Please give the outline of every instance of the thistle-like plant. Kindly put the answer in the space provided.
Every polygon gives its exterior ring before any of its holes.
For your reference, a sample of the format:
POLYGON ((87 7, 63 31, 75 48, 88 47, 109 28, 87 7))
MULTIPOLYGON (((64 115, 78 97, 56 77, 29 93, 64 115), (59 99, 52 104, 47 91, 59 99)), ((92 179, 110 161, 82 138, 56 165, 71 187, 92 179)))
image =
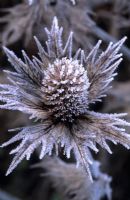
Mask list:
POLYGON ((103 148, 112 153, 106 141, 109 140, 115 144, 119 143, 129 149, 130 147, 130 137, 121 126, 130 126, 130 124, 120 118, 127 114, 103 114, 92 111, 89 110, 89 106, 97 101, 101 101, 101 98, 105 96, 106 91, 110 88, 110 84, 116 74, 115 71, 122 59, 122 54, 118 52, 127 37, 125 37, 115 44, 111 43, 108 46, 106 50, 99 55, 98 51, 101 43, 99 40, 87 56, 85 55, 84 51, 80 49, 73 55, 72 47, 73 37, 73 33, 71 32, 65 45, 63 45, 62 37, 63 27, 59 28, 57 18, 55 17, 50 31, 46 28, 45 28, 48 38, 45 50, 37 38, 35 36, 35 39, 38 49, 39 58, 35 57, 31 60, 23 50, 24 62, 20 59, 11 51, 4 47, 4 49, 9 61, 15 69, 15 72, 10 71, 6 71, 12 84, 11 85, 1 84, 0 99, 4 104, 0 106, 1 109, 18 110, 31 115, 30 118, 34 118, 38 121, 34 125, 17 129, 19 133, 1 146, 4 147, 17 141, 21 141, 19 145, 14 149, 10 153, 15 155, 11 164, 7 172, 7 174, 11 173, 18 164, 26 157, 28 160, 33 152, 37 147, 41 146, 41 150, 39 158, 41 159, 47 154, 51 155, 54 148, 57 154, 61 146, 64 150, 64 154, 70 159, 72 149, 75 156, 77 164, 83 167, 91 179, 91 173, 88 166, 93 163, 89 155, 88 147, 98 153, 97 143, 103 148))
POLYGON ((107 200, 111 200, 112 193, 110 185, 111 179, 108 175, 101 172, 100 167, 100 163, 97 161, 93 160, 93 163, 91 171, 92 171, 92 175, 94 179, 93 183, 85 176, 85 172, 80 168, 76 168, 74 164, 68 164, 62 161, 62 160, 55 157, 51 158, 50 157, 46 157, 41 163, 35 165, 35 167, 40 167, 44 169, 44 173, 42 173, 43 178, 45 176, 50 180, 51 184, 56 190, 62 200, 101 200, 102 197, 107 196, 107 200))
MULTIPOLYGON (((32 44, 33 36, 34 34, 38 37, 40 41, 45 41, 45 35, 43 32, 43 27, 50 24, 51 20, 54 16, 58 16, 65 29, 69 29, 70 24, 72 25, 72 29, 75 30, 74 41, 75 39, 74 48, 75 49, 80 46, 85 49, 89 49, 91 45, 89 44, 92 39, 93 35, 92 33, 90 39, 90 33, 94 26, 95 26, 95 22, 91 19, 89 15, 92 11, 88 7, 85 0, 73 6, 74 1, 72 0, 72 3, 68 0, 24 0, 24 2, 9 8, 4 8, 2 11, 6 12, 0 19, 0 24, 2 24, 2 30, 0 34, 0 42, 5 46, 7 46, 21 40, 23 41, 23 45, 31 49, 32 49, 29 44, 32 44), (76 23, 75 18, 79 18, 79 23, 76 23), (79 39, 82 32, 82 40, 79 39), (89 36, 86 42, 86 34, 89 36), (62 10, 64 12, 59 12, 62 10), (54 5, 56 6, 51 6, 54 5)), ((66 32, 64 32, 64 37, 67 37, 66 32)))
POLYGON ((44 0, 38 0, 30 1, 32 0, 26 2, 24 2, 20 4, 14 6, 14 7, 3 9, 7 14, 0 18, 0 23, 2 23, 4 24, 4 28, 2 32, 1 33, 1 42, 5 45, 9 45, 16 42, 20 39, 24 38, 23 40, 25 45, 27 46, 31 40, 33 36, 34 32, 36 35, 38 31, 41 27, 41 24, 46 21, 46 16, 47 14, 52 16, 53 11, 48 9, 47 10, 45 9, 46 5, 47 2, 44 0), (45 12, 47 12, 48 10, 48 13, 45 12))

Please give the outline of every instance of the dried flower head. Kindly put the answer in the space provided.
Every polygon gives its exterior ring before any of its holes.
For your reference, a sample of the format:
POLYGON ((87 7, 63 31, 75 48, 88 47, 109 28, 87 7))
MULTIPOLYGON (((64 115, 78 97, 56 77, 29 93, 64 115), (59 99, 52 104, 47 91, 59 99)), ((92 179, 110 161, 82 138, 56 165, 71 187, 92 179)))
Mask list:
MULTIPOLYGON (((2 30, 0 34, 0 40, 2 44, 7 46, 21 40, 23 41, 23 45, 27 47, 32 50, 32 46, 27 44, 33 44, 32 39, 33 41, 33 35, 36 35, 41 42, 45 41, 45 35, 43 31, 43 27, 49 25, 51 21, 54 16, 58 16, 65 29, 70 29, 70 23, 73 31, 75 29, 74 41, 75 39, 74 48, 75 50, 78 47, 84 47, 85 50, 91 47, 90 40, 92 43, 93 34, 89 34, 94 30, 95 22, 90 18, 91 9, 88 9, 88 5, 86 5, 86 0, 78 2, 77 6, 73 6, 74 0, 71 0, 72 3, 70 3, 70 0, 24 0, 24 2, 12 7, 2 10, 6 13, 0 18, 0 22, 3 26, 2 30), (78 18, 79 22, 80 23, 76 23, 75 18, 78 18), (79 39, 82 32, 82 40, 79 39), (88 38, 86 42, 86 40, 86 34, 88 38), (90 36, 91 35, 91 39, 90 36)), ((66 31, 64 33, 64 37, 68 37, 66 31)))
POLYGON ((46 5, 45 0, 33 0, 35 1, 24 2, 13 7, 9 8, 3 9, 7 14, 0 18, 0 23, 4 23, 4 27, 2 32, 1 33, 1 42, 5 45, 9 45, 13 43, 18 41, 18 40, 23 38, 24 43, 27 47, 28 44, 31 40, 34 34, 38 34, 37 31, 38 30, 40 29, 43 22, 48 21, 47 19, 46 21, 46 15, 54 15, 52 9, 50 11, 49 7, 48 10, 45 9, 46 5))
POLYGON ((57 18, 55 17, 50 31, 46 28, 45 30, 48 37, 46 44, 48 49, 45 51, 38 39, 35 36, 35 40, 38 48, 40 59, 33 57, 32 62, 23 50, 24 62, 16 56, 13 52, 6 48, 4 49, 9 61, 14 67, 17 72, 6 71, 12 84, 10 85, 1 84, 0 98, 5 104, 0 106, 3 109, 18 110, 31 115, 31 117, 41 121, 34 125, 18 129, 20 132, 7 142, 6 142, 1 146, 4 147, 17 141, 21 141, 17 148, 12 150, 10 154, 15 154, 14 158, 7 172, 7 174, 11 173, 14 168, 20 163, 23 158, 29 159, 34 150, 39 146, 41 146, 41 152, 39 158, 41 159, 47 154, 51 155, 52 151, 55 147, 57 155, 59 146, 63 147, 67 158, 70 158, 71 150, 73 150, 78 166, 79 164, 85 168, 91 179, 91 173, 89 169, 89 164, 93 164, 89 156, 88 147, 98 153, 97 143, 103 148, 112 153, 106 141, 107 140, 111 140, 114 144, 119 143, 130 149, 130 137, 121 126, 130 126, 130 124, 120 118, 127 114, 103 114, 94 112, 89 110, 89 105, 97 101, 101 101, 101 98, 105 96, 106 91, 110 88, 110 84, 116 74, 115 71, 122 59, 122 54, 118 52, 120 48, 126 39, 125 37, 115 44, 110 43, 105 51, 98 55, 98 52, 101 42, 100 40, 86 57, 83 50, 79 48, 74 56, 72 56, 72 45, 73 35, 71 31, 65 46, 63 46, 62 35, 63 27, 59 28, 57 18))
POLYGON ((57 158, 52 158, 46 157, 42 163, 36 164, 36 167, 40 167, 44 169, 45 170, 43 174, 42 175, 47 177, 48 180, 48 177, 50 181, 53 186, 56 190, 62 200, 90 200, 99 200, 106 195, 109 200, 111 199, 111 190, 110 185, 111 179, 108 175, 101 172, 100 169, 100 163, 97 161, 93 160, 92 170, 91 168, 93 179, 94 179, 93 183, 91 182, 89 178, 85 176, 85 172, 79 168, 77 169, 74 164, 68 164, 57 158))

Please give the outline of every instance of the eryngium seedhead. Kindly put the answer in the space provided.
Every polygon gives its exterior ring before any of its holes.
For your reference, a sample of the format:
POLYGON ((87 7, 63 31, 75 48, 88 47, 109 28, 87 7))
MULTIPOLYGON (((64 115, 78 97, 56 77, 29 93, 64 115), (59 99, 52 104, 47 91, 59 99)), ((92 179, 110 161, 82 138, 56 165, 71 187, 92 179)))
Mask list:
POLYGON ((88 94, 89 82, 86 71, 80 63, 76 60, 64 58, 60 59, 56 59, 52 65, 50 64, 47 69, 44 73, 44 78, 42 82, 42 88, 41 86, 42 94, 43 98, 46 103, 50 109, 49 110, 50 115, 53 116, 54 121, 62 121, 67 123, 73 122, 76 117, 80 115, 85 113, 87 111, 88 101, 87 103, 88 94))
POLYGON ((111 200, 112 193, 110 185, 111 179, 108 175, 101 172, 100 167, 100 163, 97 161, 93 160, 93 164, 91 169, 94 180, 92 184, 89 178, 85 176, 85 172, 79 168, 75 168, 77 167, 73 164, 68 164, 57 158, 53 157, 54 158, 47 157, 40 163, 35 165, 35 167, 40 167, 44 169, 44 173, 41 175, 46 177, 50 180, 51 184, 55 189, 59 195, 62 200, 101 200, 102 197, 107 196, 107 200, 111 200))
POLYGON ((115 44, 111 43, 108 46, 106 50, 99 55, 98 51, 101 43, 101 40, 94 46, 90 53, 86 56, 83 50, 78 49, 75 55, 72 55, 72 49, 73 33, 71 32, 65 45, 63 45, 62 37, 63 27, 59 28, 57 18, 55 17, 50 31, 46 28, 45 30, 48 37, 46 44, 47 48, 46 52, 36 36, 35 39, 38 49, 39 58, 35 57, 31 60, 23 50, 24 61, 18 58, 13 52, 6 48, 4 49, 9 61, 15 67, 15 72, 6 71, 12 84, 1 84, 0 98, 5 104, 0 106, 1 109, 18 110, 31 115, 31 118, 38 119, 37 124, 19 129, 19 133, 1 146, 4 147, 17 141, 21 141, 17 147, 11 151, 11 154, 15 154, 14 158, 7 172, 7 174, 11 173, 14 168, 20 163, 23 158, 29 159, 34 150, 41 145, 41 150, 39 158, 41 159, 47 154, 51 155, 54 148, 58 155, 58 148, 63 146, 67 158, 70 158, 71 150, 73 150, 77 163, 77 165, 83 166, 91 178, 89 167, 92 162, 89 156, 88 147, 98 153, 97 143, 111 154, 110 149, 105 140, 111 140, 114 144, 119 143, 130 149, 130 137, 121 126, 129 126, 130 124, 120 118, 127 114, 103 114, 89 111, 89 105, 97 101, 101 101, 101 98, 105 96, 106 91, 110 88, 110 84, 116 74, 115 71, 122 59, 122 54, 118 52, 127 37, 125 37, 115 44))
MULTIPOLYGON (((0 23, 4 24, 3 32, 2 30, 1 32, 0 39, 2 43, 2 44, 7 45, 13 44, 22 38, 25 45, 27 46, 31 40, 34 33, 37 34, 37 29, 40 29, 40 24, 42 23, 43 19, 43 12, 46 16, 45 11, 46 4, 47 2, 43 0, 30 0, 28 3, 26 2, 16 5, 10 8, 3 9, 4 13, 5 12, 7 13, 2 17, 0 19, 0 23), (30 5, 28 4, 29 2, 30 4, 30 5)), ((50 14, 49 11, 48 14, 50 14)))

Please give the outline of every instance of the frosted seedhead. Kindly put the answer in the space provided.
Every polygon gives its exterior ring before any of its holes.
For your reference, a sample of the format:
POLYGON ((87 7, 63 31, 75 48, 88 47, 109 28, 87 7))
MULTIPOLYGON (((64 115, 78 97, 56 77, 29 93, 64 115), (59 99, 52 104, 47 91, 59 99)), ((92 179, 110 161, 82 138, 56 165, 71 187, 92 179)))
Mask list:
POLYGON ((126 38, 125 37, 115 44, 110 43, 105 51, 104 51, 99 55, 98 51, 100 47, 101 41, 100 41, 95 45, 86 57, 84 50, 78 49, 74 57, 72 51, 73 35, 71 32, 64 46, 64 44, 62 36, 63 28, 59 27, 57 18, 55 17, 50 30, 45 29, 48 38, 46 42, 46 50, 36 37, 35 38, 40 58, 35 57, 31 60, 23 50, 23 61, 16 56, 13 52, 6 48, 4 49, 10 63, 15 68, 15 72, 10 71, 6 71, 12 84, 6 85, 7 84, 0 85, 0 99, 3 103, 0 107, 1 109, 18 110, 31 115, 30 117, 38 120, 37 124, 20 129, 18 134, 1 146, 4 147, 17 141, 21 142, 16 148, 11 151, 11 154, 15 154, 14 158, 7 173, 7 174, 11 173, 18 164, 25 158, 30 159, 31 155, 37 147, 41 146, 41 151, 39 157, 41 159, 47 154, 51 155, 53 150, 55 149, 58 156, 59 146, 64 148, 64 153, 69 159, 71 156, 72 149, 78 166, 82 166, 86 170, 89 177, 91 179, 91 175, 90 164, 93 164, 88 149, 91 149, 97 153, 99 150, 97 144, 108 151, 109 153, 113 153, 106 141, 109 140, 116 144, 119 143, 123 145, 127 148, 130 148, 130 135, 127 134, 122 126, 130 126, 130 124, 120 118, 124 116, 124 114, 103 114, 89 111, 89 106, 90 104, 100 100, 106 93, 110 86, 110 84, 116 74, 115 71, 122 59, 122 54, 118 53, 126 38))
POLYGON ((42 82, 42 84, 43 98, 46 103, 45 104, 50 107, 50 111, 49 111, 52 116, 53 119, 57 121, 69 122, 73 122, 78 116, 83 115, 86 111, 88 106, 87 97, 88 99, 88 94, 89 82, 87 77, 87 73, 81 64, 79 64, 79 61, 65 58, 60 59, 62 60, 57 59, 53 64, 48 67, 44 74, 44 78, 42 82))

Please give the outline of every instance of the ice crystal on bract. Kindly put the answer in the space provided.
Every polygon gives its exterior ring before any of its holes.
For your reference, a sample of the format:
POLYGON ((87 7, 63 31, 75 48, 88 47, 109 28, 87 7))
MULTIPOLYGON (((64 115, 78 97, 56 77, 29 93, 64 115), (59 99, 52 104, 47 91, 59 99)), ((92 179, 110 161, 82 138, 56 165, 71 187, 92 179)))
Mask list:
POLYGON ((85 169, 91 178, 91 173, 88 166, 93 163, 89 155, 88 147, 98 153, 98 149, 96 145, 97 142, 111 154, 111 151, 106 141, 107 140, 124 145, 126 148, 130 148, 130 137, 121 126, 130 126, 130 124, 120 118, 127 114, 103 114, 89 111, 89 105, 97 101, 100 101, 110 87, 110 84, 116 74, 115 71, 122 59, 122 54, 118 52, 127 37, 125 37, 115 44, 110 43, 105 51, 98 55, 98 52, 101 42, 100 40, 86 57, 84 50, 78 49, 75 55, 72 56, 72 49, 73 35, 71 32, 64 47, 62 37, 63 27, 59 28, 57 18, 55 17, 50 31, 46 28, 45 28, 48 38, 46 43, 47 47, 47 51, 45 51, 38 39, 35 37, 36 42, 40 59, 35 57, 31 61, 25 52, 23 51, 23 55, 24 61, 18 58, 13 52, 6 48, 4 49, 9 61, 14 67, 16 72, 6 71, 12 84, 10 85, 0 84, 0 100, 6 103, 0 106, 3 109, 18 110, 31 115, 30 117, 39 121, 34 125, 18 129, 19 133, 1 146, 4 147, 17 141, 22 141, 16 148, 11 151, 11 154, 15 154, 14 158, 7 172, 7 174, 11 173, 16 166, 20 163, 23 158, 29 159, 34 150, 41 145, 41 150, 39 158, 41 159, 47 154, 51 155, 53 149, 55 149, 57 154, 60 146, 64 148, 64 152, 69 159, 72 150, 73 150, 77 163, 85 169))

